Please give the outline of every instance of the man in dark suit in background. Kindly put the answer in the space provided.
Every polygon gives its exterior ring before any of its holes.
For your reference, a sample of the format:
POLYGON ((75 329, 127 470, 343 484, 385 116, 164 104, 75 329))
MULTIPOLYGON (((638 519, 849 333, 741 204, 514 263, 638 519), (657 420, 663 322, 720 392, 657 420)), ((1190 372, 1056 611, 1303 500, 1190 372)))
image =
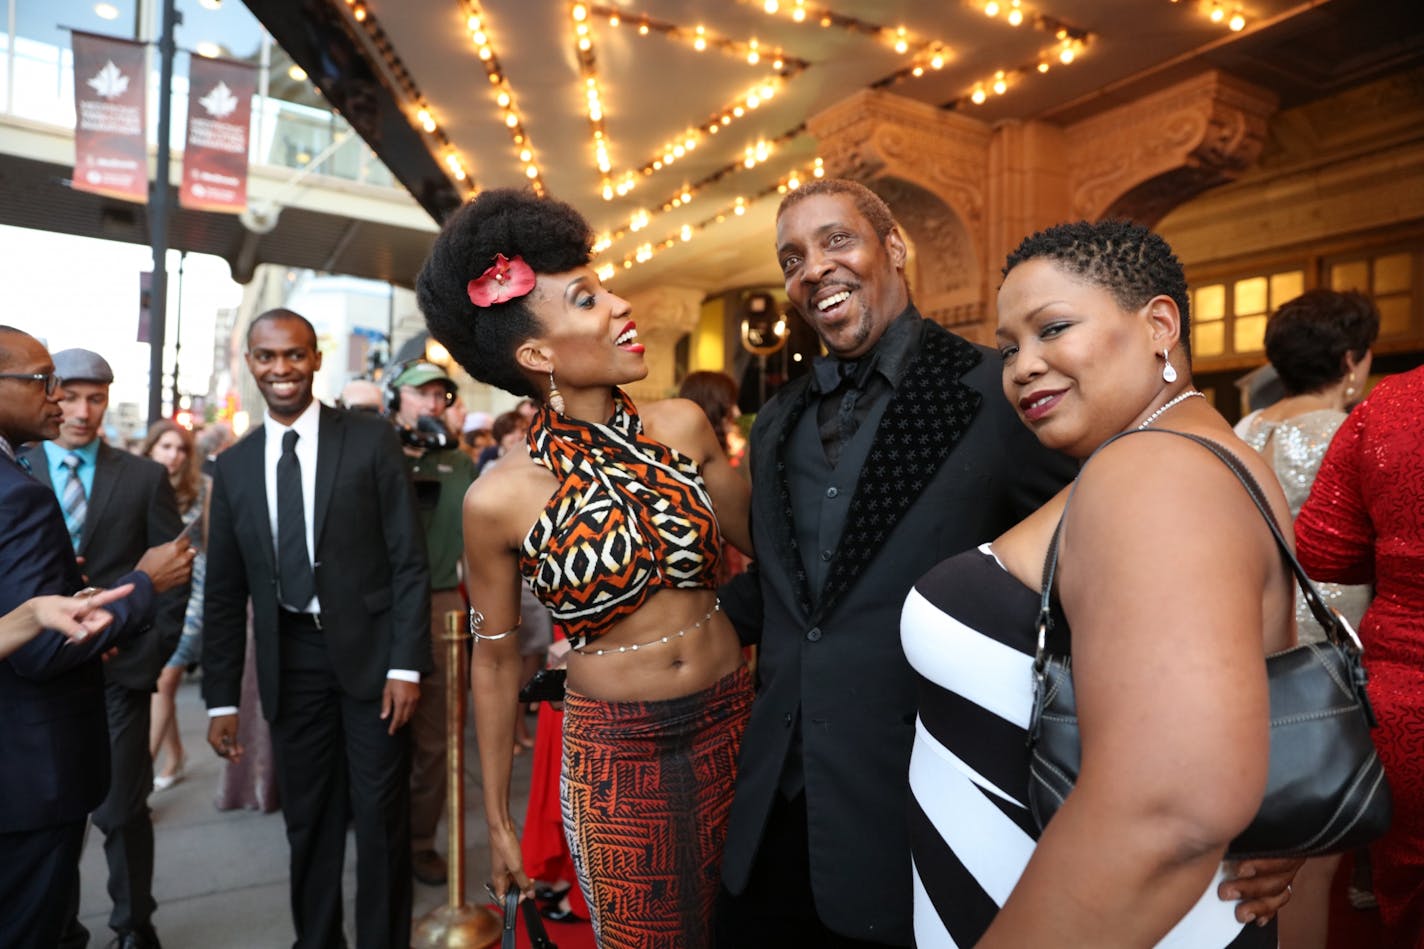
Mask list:
POLYGON ((313 399, 312 378, 322 363, 311 323, 292 311, 277 309, 260 315, 248 330, 246 362, 269 408, 263 423, 218 458, 210 510, 202 687, 211 718, 208 741, 220 756, 238 758, 237 725, 248 604, 251 600, 260 696, 271 730, 291 857, 291 897, 298 948, 343 946, 341 880, 348 820, 354 820, 357 849, 356 945, 362 949, 408 949, 410 930, 409 720, 419 697, 419 674, 432 668, 429 629, 429 570, 415 500, 394 428, 377 416, 330 409, 313 399))
MULTIPOLYGON (((57 437, 24 452, 38 480, 51 486, 60 502, 73 547, 91 583, 108 587, 137 563, 145 549, 176 539, 183 526, 166 470, 156 462, 110 446, 101 437, 114 373, 100 354, 81 348, 54 353, 55 372, 62 378, 60 406, 65 416, 57 437)), ((157 908, 152 892, 154 861, 153 827, 147 801, 153 785, 149 740, 151 697, 159 672, 180 638, 188 588, 186 584, 161 596, 152 629, 126 643, 103 665, 111 751, 111 780, 108 794, 92 818, 102 832, 108 869, 108 891, 113 903, 109 921, 120 949, 158 947, 152 916, 157 908)), ((88 933, 77 921, 79 893, 72 894, 74 917, 60 944, 81 949, 88 944, 88 933)))
POLYGON ((760 633, 757 695, 743 742, 724 858, 724 895, 718 918, 718 944, 729 947, 911 945, 913 937, 907 776, 916 712, 916 685, 900 645, 899 618, 911 584, 937 562, 998 535, 1051 497, 1075 472, 1070 460, 1046 450, 1020 422, 1002 394, 999 356, 923 320, 911 301, 905 274, 906 246, 885 203, 857 182, 825 179, 790 193, 777 213, 777 251, 790 301, 820 337, 831 357, 817 361, 813 372, 787 385, 759 412, 751 436, 754 567, 723 592, 723 604, 745 639, 760 633))
MULTIPOLYGON (((104 799, 110 782, 110 734, 105 715, 106 689, 101 655, 117 646, 128 647, 151 635, 155 595, 187 583, 193 552, 184 538, 135 555, 137 569, 112 578, 113 585, 133 582, 134 593, 109 607, 116 619, 110 627, 84 643, 71 643, 56 631, 45 631, 0 663, 0 886, 0 946, 51 949, 57 944, 78 892, 77 869, 86 815, 104 799)), ((55 365, 39 340, 12 328, 0 327, 0 546, 0 614, 41 594, 71 594, 84 586, 66 523, 53 491, 30 475, 13 451, 22 443, 58 437, 63 414, 55 365)))

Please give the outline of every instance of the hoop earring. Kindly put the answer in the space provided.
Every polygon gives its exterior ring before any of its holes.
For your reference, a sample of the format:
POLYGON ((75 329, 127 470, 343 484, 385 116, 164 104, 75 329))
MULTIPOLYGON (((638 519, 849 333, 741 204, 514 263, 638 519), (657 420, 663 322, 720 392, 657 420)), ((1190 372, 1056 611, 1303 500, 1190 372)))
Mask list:
POLYGON ((1175 368, 1171 363, 1169 357, 1169 350, 1163 349, 1164 365, 1161 372, 1162 378, 1164 382, 1169 384, 1174 382, 1178 379, 1178 374, 1175 368))
POLYGON ((547 401, 551 408, 558 414, 563 415, 565 411, 565 403, 562 395, 555 381, 552 369, 549 370, 549 389, 547 401))

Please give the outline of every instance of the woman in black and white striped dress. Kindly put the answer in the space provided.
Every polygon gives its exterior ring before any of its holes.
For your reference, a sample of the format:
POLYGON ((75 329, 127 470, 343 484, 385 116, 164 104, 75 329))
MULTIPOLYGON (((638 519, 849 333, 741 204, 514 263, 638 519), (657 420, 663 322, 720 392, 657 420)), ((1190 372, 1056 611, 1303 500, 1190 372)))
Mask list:
MULTIPOLYGON (((919 581, 906 602, 901 630, 905 651, 921 682, 921 704, 910 771, 916 939, 919 946, 1275 946, 1274 912, 1289 898, 1290 865, 1259 863, 1251 881, 1222 861, 1226 846, 1254 817, 1264 792, 1268 751, 1268 702, 1263 659, 1292 641, 1292 584, 1258 512, 1232 473, 1200 446, 1160 437, 1125 437, 1094 457, 1081 474, 1061 539, 1057 628, 1070 630, 1084 761, 1077 786, 1041 834, 1026 807, 1037 589, 1049 540, 1064 508, 1064 494, 990 544, 944 562, 919 581)), ((1084 460, 1113 435, 1151 424, 1214 439, 1236 454, 1268 489, 1277 487, 1266 465, 1190 385, 1186 286, 1179 263, 1161 238, 1126 222, 1062 225, 1028 238, 1009 259, 998 303, 1005 394, 1044 444, 1084 460)), ((1279 490, 1269 490, 1279 523, 1289 524, 1289 509, 1279 490)))

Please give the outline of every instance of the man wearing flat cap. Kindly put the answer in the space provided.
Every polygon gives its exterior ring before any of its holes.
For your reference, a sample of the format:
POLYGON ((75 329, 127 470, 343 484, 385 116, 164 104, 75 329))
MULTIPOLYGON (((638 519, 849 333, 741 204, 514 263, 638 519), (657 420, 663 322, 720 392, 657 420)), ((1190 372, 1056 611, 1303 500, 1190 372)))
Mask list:
MULTIPOLYGON (((52 487, 58 499, 73 550, 91 584, 106 587, 133 568, 148 548, 173 540, 183 528, 174 493, 163 465, 109 446, 100 438, 114 372, 102 355, 83 349, 68 349, 53 354, 54 370, 61 381, 60 401, 63 417, 58 436, 25 451, 36 478, 52 487)), ((113 902, 110 921, 119 949, 159 946, 152 919, 156 906, 152 893, 154 849, 152 824, 147 799, 154 783, 149 749, 150 697, 163 664, 178 643, 189 587, 185 583, 161 596, 151 629, 125 642, 104 667, 105 702, 110 736, 110 791, 91 818, 103 835, 109 872, 108 891, 113 902)), ((85 946, 89 935, 77 921, 78 890, 71 895, 72 913, 61 946, 85 946)))

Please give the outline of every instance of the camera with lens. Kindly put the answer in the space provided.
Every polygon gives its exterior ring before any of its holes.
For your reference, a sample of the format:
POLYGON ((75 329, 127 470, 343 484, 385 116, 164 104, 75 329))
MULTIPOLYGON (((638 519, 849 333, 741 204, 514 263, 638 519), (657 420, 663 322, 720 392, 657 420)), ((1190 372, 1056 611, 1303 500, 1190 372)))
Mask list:
POLYGON ((432 416, 419 416, 415 426, 396 425, 400 440, 403 445, 424 450, 439 450, 455 447, 455 439, 440 419, 432 416))

